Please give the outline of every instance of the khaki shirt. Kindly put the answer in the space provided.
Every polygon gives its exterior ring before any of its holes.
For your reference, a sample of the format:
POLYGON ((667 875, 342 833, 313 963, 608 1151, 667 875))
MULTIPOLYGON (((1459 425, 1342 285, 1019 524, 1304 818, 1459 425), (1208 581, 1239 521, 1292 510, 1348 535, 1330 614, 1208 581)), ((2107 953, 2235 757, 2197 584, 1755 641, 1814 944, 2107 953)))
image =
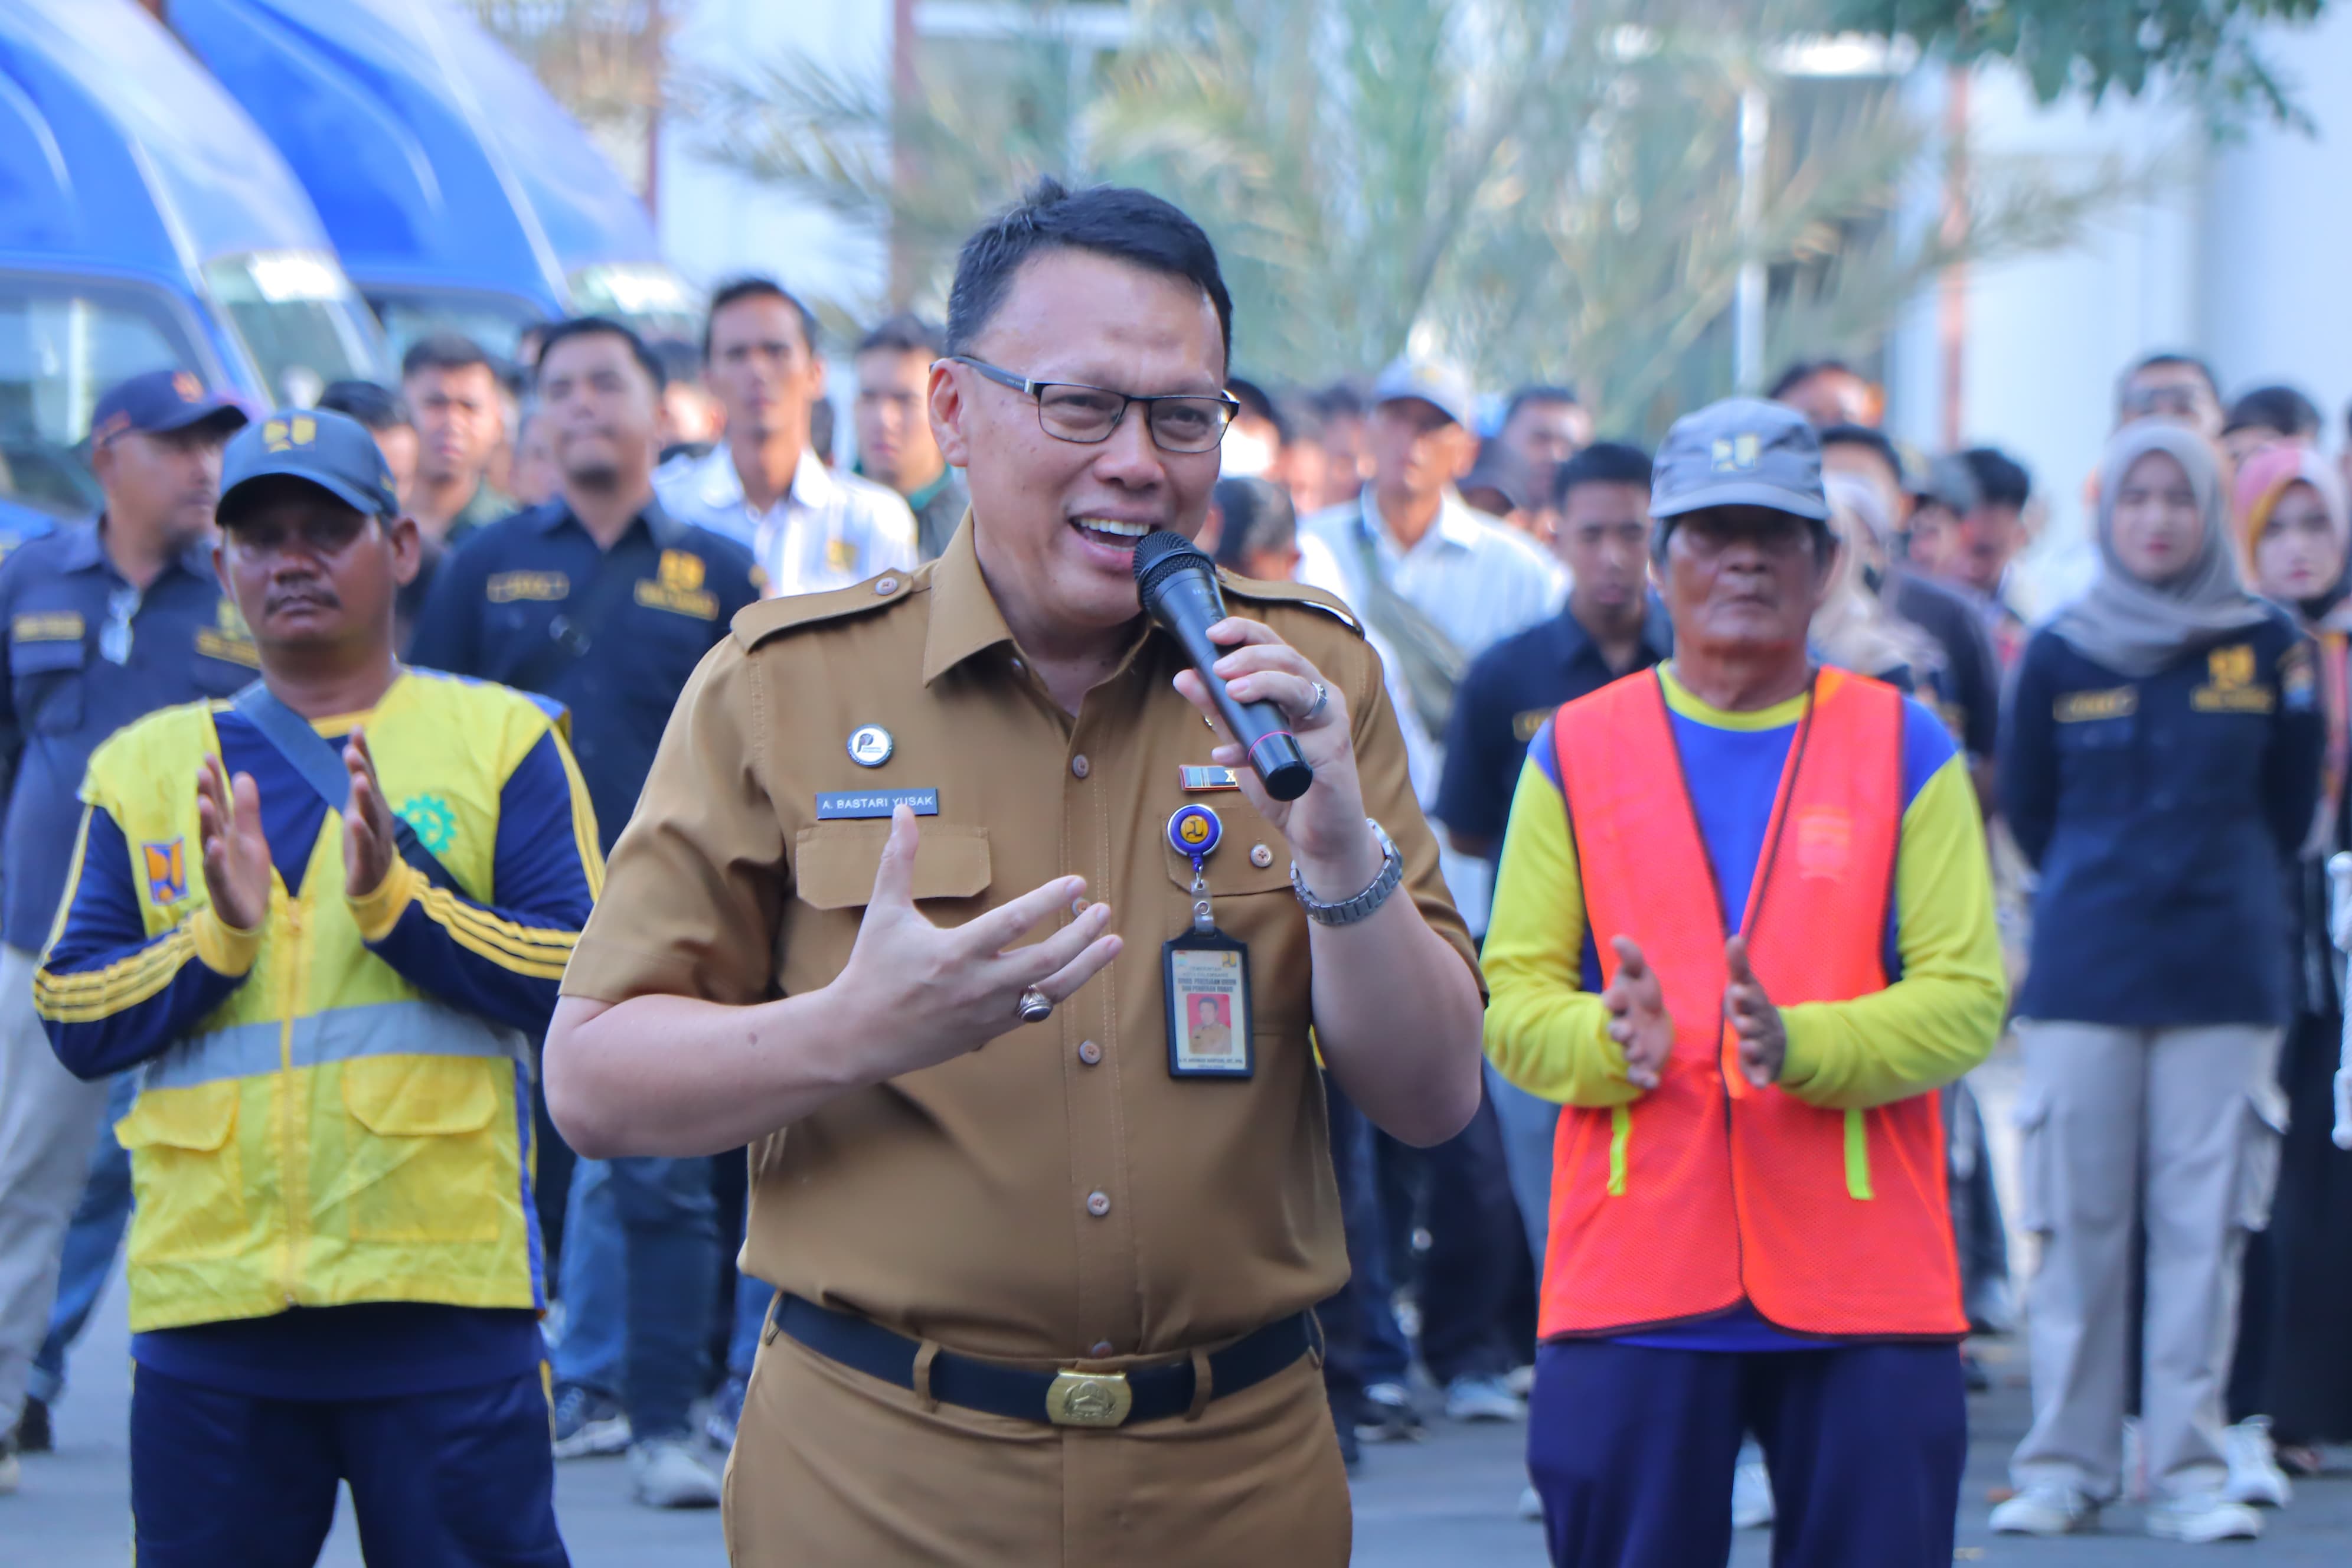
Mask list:
MULTIPOLYGON (((750 606, 685 689, 564 982, 565 993, 614 1003, 654 993, 744 1005, 826 986, 848 961, 889 823, 815 818, 819 792, 937 788, 939 815, 920 817, 913 896, 934 922, 956 925, 1061 875, 1081 874, 1126 940, 1123 952, 1041 1025, 1016 1026, 976 1053, 845 1095, 754 1146, 747 1267, 784 1289, 973 1354, 1046 1359, 1165 1354, 1233 1337, 1328 1298, 1348 1273, 1311 1023, 1308 924, 1289 887, 1286 843, 1238 792, 1185 795, 1179 766, 1208 763, 1213 733, 1170 683, 1183 659, 1172 639, 1150 628, 1072 718, 1027 668, 980 573, 968 521, 940 562, 846 588, 750 606), (1249 946, 1257 1063, 1249 1080, 1172 1079, 1167 1065, 1161 943, 1190 928, 1192 867, 1165 840, 1169 816, 1190 800, 1212 805, 1225 830, 1206 870, 1218 925, 1249 946), (845 749, 853 730, 885 727, 896 746, 880 767, 859 767, 845 749)), ((1231 602, 1277 629, 1346 695, 1367 807, 1401 846, 1409 891, 1428 921, 1475 965, 1470 941, 1439 879, 1436 843, 1415 802, 1376 658, 1338 603, 1312 589, 1226 578, 1231 602)))

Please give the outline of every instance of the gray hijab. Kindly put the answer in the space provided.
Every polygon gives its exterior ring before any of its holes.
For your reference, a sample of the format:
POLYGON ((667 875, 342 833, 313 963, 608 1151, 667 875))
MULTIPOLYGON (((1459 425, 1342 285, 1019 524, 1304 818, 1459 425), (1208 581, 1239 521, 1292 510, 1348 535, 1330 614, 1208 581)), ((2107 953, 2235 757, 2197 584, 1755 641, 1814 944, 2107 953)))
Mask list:
POLYGON ((2053 629, 2087 658, 2131 679, 2151 676, 2189 652, 2269 619, 2272 611, 2243 586, 2229 536, 2222 488, 2214 449, 2196 432, 2163 420, 2142 420, 2115 433, 2104 454, 2096 528, 2101 570, 2087 591, 2055 617, 2053 629), (2204 523, 2197 557, 2184 573, 2166 584, 2153 584, 2133 576, 2119 558, 2114 543, 2114 510, 2125 476, 2139 458, 2153 451, 2174 457, 2188 477, 2204 523))

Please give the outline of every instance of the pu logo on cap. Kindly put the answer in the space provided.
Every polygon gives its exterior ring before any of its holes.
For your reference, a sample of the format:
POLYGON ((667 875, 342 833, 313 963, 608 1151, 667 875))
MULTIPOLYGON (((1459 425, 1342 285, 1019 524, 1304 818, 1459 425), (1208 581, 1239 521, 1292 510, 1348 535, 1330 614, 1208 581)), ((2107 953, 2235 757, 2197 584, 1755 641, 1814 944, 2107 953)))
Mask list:
POLYGON ((317 425, 315 418, 299 416, 289 419, 270 419, 263 426, 263 437, 266 449, 272 452, 282 452, 297 447, 310 447, 315 442, 317 425))
POLYGON ((1717 471, 1751 468, 1756 465, 1761 443, 1754 433, 1744 433, 1729 439, 1717 438, 1712 443, 1713 468, 1717 471))
POLYGON ((201 384, 193 374, 184 371, 173 373, 171 381, 173 390, 183 403, 195 403, 201 401, 203 393, 201 384))

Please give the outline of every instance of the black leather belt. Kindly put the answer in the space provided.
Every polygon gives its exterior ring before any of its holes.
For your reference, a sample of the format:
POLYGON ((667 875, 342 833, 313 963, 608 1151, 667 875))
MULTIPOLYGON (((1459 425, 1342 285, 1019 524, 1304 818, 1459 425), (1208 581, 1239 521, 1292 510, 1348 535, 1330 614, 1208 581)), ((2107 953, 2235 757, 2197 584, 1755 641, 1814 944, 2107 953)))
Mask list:
MULTIPOLYGON (((940 1351, 929 1365, 929 1394, 938 1400, 1010 1418, 1079 1426, 1108 1427, 1180 1415, 1191 1410, 1197 1389, 1192 1360, 1123 1372, 1029 1371, 940 1351)), ((783 1293, 777 1301, 776 1328, 821 1356, 911 1391, 920 1342, 866 1320, 783 1293)), ((1269 1324, 1207 1357, 1213 1399, 1235 1394, 1281 1372, 1321 1343, 1312 1315, 1304 1311, 1269 1324)))

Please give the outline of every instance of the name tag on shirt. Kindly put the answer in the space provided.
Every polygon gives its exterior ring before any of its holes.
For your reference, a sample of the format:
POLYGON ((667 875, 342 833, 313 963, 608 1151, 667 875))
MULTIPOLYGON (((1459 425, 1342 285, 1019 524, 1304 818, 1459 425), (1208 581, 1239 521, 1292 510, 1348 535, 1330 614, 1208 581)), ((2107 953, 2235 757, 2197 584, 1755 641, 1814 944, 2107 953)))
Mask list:
POLYGON ((564 573, 517 571, 492 574, 486 582, 486 596, 490 603, 501 604, 523 601, 558 602, 568 597, 571 584, 564 573))
POLYGON ((939 791, 936 787, 850 792, 820 792, 816 797, 816 820, 871 819, 890 817, 898 805, 907 805, 917 816, 938 816, 939 791))
POLYGON ((2137 710, 2137 689, 2134 687, 2126 686, 2105 690, 2073 692, 2060 697, 2054 706, 2054 719, 2059 723, 2085 722, 2132 716, 2137 710))

